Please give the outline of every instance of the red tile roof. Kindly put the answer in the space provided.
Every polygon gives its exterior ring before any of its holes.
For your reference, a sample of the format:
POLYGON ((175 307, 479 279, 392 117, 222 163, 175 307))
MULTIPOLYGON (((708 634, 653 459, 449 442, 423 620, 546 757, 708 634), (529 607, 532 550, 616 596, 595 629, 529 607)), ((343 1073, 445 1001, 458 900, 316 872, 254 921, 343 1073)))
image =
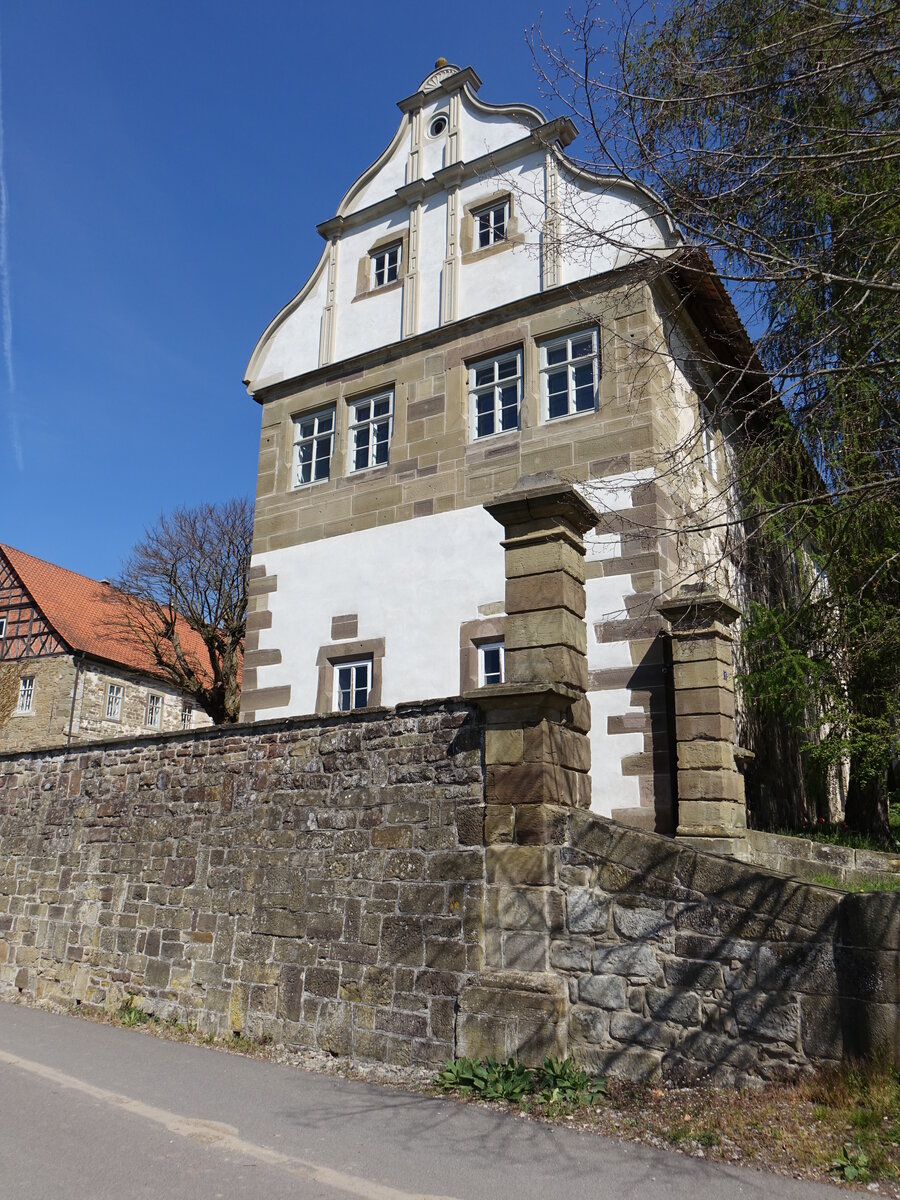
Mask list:
MULTIPOLYGON (((45 561, 1 543, 0 550, 45 618, 71 649, 148 674, 159 675, 160 670, 150 650, 128 637, 120 626, 128 627, 129 606, 125 594, 109 585, 45 561)), ((202 639, 179 616, 178 633, 190 660, 202 677, 209 678, 208 656, 202 639)))

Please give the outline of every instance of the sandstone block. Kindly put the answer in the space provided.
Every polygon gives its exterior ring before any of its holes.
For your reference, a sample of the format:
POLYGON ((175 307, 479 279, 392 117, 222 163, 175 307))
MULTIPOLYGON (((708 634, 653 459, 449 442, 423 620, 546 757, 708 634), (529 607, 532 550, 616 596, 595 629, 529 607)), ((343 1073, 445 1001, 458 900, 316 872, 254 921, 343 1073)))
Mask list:
POLYGON ((548 609, 532 612, 524 612, 508 616, 506 621, 505 644, 507 653, 533 647, 570 647, 581 655, 587 654, 587 633, 584 620, 575 616, 566 609, 548 609))
POLYGON ((581 1001, 587 1004, 607 1010, 621 1010, 627 1007, 626 987, 624 979, 613 975, 605 976, 597 976, 582 977, 578 983, 578 994, 581 1001))
POLYGON ((736 771, 733 746, 723 741, 696 740, 686 741, 679 740, 677 747, 677 760, 679 771, 690 769, 736 771))
POLYGON ((513 846, 498 845, 488 847, 485 852, 487 883, 542 886, 556 885, 556 856, 552 850, 536 846, 513 846))

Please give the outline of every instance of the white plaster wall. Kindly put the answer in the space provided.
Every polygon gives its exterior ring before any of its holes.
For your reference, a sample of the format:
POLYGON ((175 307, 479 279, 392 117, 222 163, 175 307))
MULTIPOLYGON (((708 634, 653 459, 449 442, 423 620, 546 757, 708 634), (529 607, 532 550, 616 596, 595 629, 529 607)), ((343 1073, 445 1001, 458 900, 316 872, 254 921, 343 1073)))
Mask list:
POLYGON ((446 196, 436 196, 424 203, 420 232, 419 277, 419 328, 425 330, 439 327, 440 322, 440 299, 443 264, 446 252, 446 196))
POLYGON ((562 282, 568 283, 626 265, 637 258, 644 249, 665 247, 665 237, 662 228, 642 207, 634 191, 615 184, 605 184, 574 175, 563 166, 559 172, 559 203, 563 259, 562 282))
MULTIPOLYGON (((409 134, 400 137, 398 143, 388 158, 381 166, 373 178, 367 181, 346 207, 345 213, 357 212, 394 194, 397 189, 406 183, 406 168, 409 151, 409 134)), ((403 125, 409 124, 404 116, 403 125)))
MULTIPOLYGON (((401 339, 402 288, 396 287, 384 291, 376 290, 357 300, 356 295, 359 261, 367 258, 370 247, 378 240, 396 233, 398 240, 408 225, 408 210, 404 209, 390 217, 364 225, 345 234, 339 244, 338 258, 335 362, 401 339)), ((405 271, 406 264, 401 263, 401 272, 405 271)))
POLYGON ((460 108, 460 128, 462 147, 462 154, 465 160, 475 159, 525 137, 538 122, 527 123, 522 119, 506 114, 492 114, 479 111, 472 103, 464 91, 460 108))
POLYGON ((321 316, 326 302, 327 290, 327 267, 323 265, 319 275, 309 295, 276 329, 268 342, 256 371, 256 377, 261 380, 286 378, 315 369, 318 365, 320 329, 321 316))
POLYGON ((505 583, 501 528, 480 505, 297 546, 254 557, 253 564, 278 577, 278 590, 270 595, 272 628, 260 631, 260 648, 280 648, 282 664, 258 669, 259 688, 291 684, 291 705, 264 713, 268 717, 314 712, 318 680, 316 659, 320 646, 331 644, 331 618, 338 614, 359 613, 359 639, 385 638, 382 698, 384 704, 456 695, 460 685, 459 625, 478 618, 478 606, 503 600, 505 583))
MULTIPOLYGON (((608 718, 628 713, 643 714, 644 710, 633 706, 628 687, 589 693, 592 718, 592 810, 608 816, 617 808, 638 807, 640 802, 639 782, 637 777, 623 775, 621 763, 624 757, 644 750, 642 733, 608 734, 608 718)), ((630 668, 632 664, 628 641, 601 643, 596 638, 595 625, 611 619, 623 619, 626 615, 625 599, 632 594, 630 574, 587 579, 586 586, 586 620, 588 636, 588 670, 630 668)), ((599 512, 619 512, 632 507, 632 488, 653 477, 652 468, 585 482, 578 487, 599 512)), ((586 561, 616 558, 621 552, 620 536, 588 534, 586 538, 586 561)))

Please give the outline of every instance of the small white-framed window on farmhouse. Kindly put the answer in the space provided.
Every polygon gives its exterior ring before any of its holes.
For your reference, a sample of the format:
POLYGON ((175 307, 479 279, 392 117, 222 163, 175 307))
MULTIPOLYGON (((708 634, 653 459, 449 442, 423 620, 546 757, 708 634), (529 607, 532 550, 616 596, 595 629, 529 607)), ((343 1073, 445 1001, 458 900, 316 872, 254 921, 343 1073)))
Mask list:
POLYGON ((393 392, 389 391, 363 399, 350 401, 349 450, 349 461, 350 471, 358 471, 387 464, 393 423, 393 392))
POLYGON ((6 633, 7 617, 0 617, 0 639, 5 638, 6 633))
POLYGON ((121 720, 122 709, 124 694, 124 686, 120 684, 109 684, 107 689, 105 715, 106 719, 118 721, 121 720))
POLYGON ((600 372, 598 332, 594 329, 571 334, 543 343, 540 348, 542 405, 544 420, 552 420, 596 409, 600 372))
POLYGON ((522 355, 520 349, 491 359, 472 364, 469 369, 469 386, 472 440, 476 440, 502 432, 519 428, 522 392, 522 355))
POLYGON ((372 265, 372 288, 378 288, 386 286, 397 281, 399 277, 402 253, 402 242, 399 241, 390 245, 377 250, 371 255, 372 265))
POLYGON ((329 478, 334 444, 335 416, 335 406, 317 411, 294 416, 293 487, 298 487, 329 478))
POLYGON ((504 644, 502 640, 482 643, 478 647, 479 686, 486 686, 503 683, 505 678, 504 669, 505 665, 504 644))
POLYGON ((504 199, 483 208, 475 210, 473 214, 475 238, 475 249, 481 249, 505 241, 507 237, 507 229, 509 221, 509 199, 504 199))
POLYGON ((192 728, 193 720, 193 706, 188 702, 183 702, 181 714, 181 728, 186 730, 192 728))
POLYGON ((150 693, 147 698, 146 721, 146 725, 154 727, 160 727, 162 714, 163 698, 160 694, 150 693))
POLYGON ((21 715, 33 713, 34 695, 34 686, 35 680, 34 676, 22 676, 19 682, 19 688, 16 712, 21 715))
POLYGON ((372 688, 372 675, 373 661, 371 656, 360 660, 334 664, 335 695, 334 706, 337 711, 349 711, 367 706, 370 692, 372 688))
POLYGON ((699 398, 698 403, 700 426, 700 446, 703 464, 714 480, 718 477, 717 461, 716 438, 712 414, 710 410, 703 400, 699 398))

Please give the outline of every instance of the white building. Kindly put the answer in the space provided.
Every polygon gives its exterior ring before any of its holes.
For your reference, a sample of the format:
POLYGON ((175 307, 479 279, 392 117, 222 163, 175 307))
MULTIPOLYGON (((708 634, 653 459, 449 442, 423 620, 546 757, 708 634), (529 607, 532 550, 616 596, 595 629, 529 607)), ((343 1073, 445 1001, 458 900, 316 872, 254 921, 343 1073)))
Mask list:
POLYGON ((398 103, 403 117, 388 147, 353 183, 334 216, 318 226, 326 246, 308 281, 263 333, 247 368, 247 388, 262 407, 261 446, 242 717, 252 719, 456 695, 502 671, 504 571, 501 531, 482 506, 525 476, 550 470, 583 486, 604 516, 589 546, 587 595, 594 800, 596 810, 651 828, 671 828, 669 703, 655 600, 696 564, 675 536, 679 511, 715 501, 724 460, 698 391, 714 409, 713 384, 721 369, 706 342, 710 330, 739 328, 719 283, 689 256, 654 198, 619 180, 580 171, 563 151, 577 134, 568 118, 548 121, 530 106, 485 104, 476 72, 439 63, 414 94, 398 103))

